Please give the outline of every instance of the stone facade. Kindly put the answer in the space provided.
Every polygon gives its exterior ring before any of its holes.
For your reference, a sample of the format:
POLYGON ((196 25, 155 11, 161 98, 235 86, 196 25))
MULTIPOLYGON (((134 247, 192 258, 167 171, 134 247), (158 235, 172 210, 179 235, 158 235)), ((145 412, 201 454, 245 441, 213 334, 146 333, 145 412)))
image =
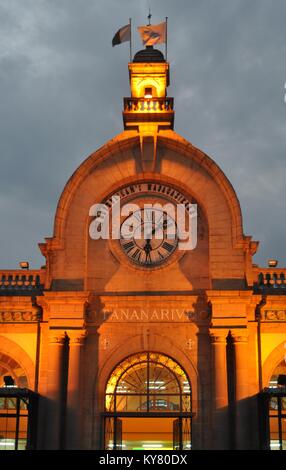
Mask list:
MULTIPOLYGON (((286 324, 285 269, 262 269, 251 262, 259 244, 243 233, 240 205, 234 190, 227 178, 213 160, 175 132, 169 109, 164 123, 164 115, 138 116, 132 107, 125 115, 125 130, 85 160, 69 180, 60 198, 55 216, 54 235, 39 245, 47 265, 39 271, 0 271, 0 361, 5 375, 8 371, 17 380, 24 377, 28 387, 41 394, 37 448, 97 449, 102 446, 102 418, 106 384, 114 368, 128 356, 145 351, 159 352, 175 359, 188 375, 191 384, 193 421, 192 446, 196 449, 259 448, 259 429, 256 397, 262 387, 267 386, 274 371, 286 354, 286 324), (148 201, 161 201, 167 194, 160 192, 160 187, 171 188, 199 206, 198 243, 195 250, 173 255, 170 261, 154 267, 143 268, 131 262, 118 245, 118 240, 92 240, 89 235, 90 209, 95 203, 106 201, 110 196, 125 188, 149 183, 156 189, 149 193, 137 191, 128 195, 130 201, 138 203, 144 198, 148 201)), ((156 88, 157 74, 163 82, 158 100, 164 99, 168 68, 165 61, 160 68, 152 69, 152 63, 140 63, 140 74, 145 74, 144 83, 156 88)), ((132 88, 138 86, 138 75, 131 85, 132 97, 143 99, 144 87, 136 94, 132 88)), ((138 63, 135 72, 130 63, 130 73, 138 73, 138 63)))

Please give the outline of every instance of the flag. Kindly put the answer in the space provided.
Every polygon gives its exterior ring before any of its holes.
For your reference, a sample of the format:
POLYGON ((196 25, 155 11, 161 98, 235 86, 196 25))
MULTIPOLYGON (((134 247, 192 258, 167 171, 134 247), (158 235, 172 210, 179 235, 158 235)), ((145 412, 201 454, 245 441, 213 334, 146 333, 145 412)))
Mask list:
POLYGON ((131 26, 132 25, 128 24, 119 29, 114 36, 112 41, 112 45, 113 47, 124 42, 132 40, 131 39, 131 26))
POLYGON ((166 22, 164 22, 157 25, 153 25, 141 26, 137 27, 139 33, 141 37, 142 41, 145 46, 153 45, 162 43, 166 43, 166 22))

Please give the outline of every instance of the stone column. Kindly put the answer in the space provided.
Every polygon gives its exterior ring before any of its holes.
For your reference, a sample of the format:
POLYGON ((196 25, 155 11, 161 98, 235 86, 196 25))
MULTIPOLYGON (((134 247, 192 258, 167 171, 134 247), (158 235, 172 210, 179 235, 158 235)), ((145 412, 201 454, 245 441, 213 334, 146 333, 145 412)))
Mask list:
POLYGON ((47 404, 46 427, 45 436, 46 434, 45 443, 45 448, 51 450, 58 450, 60 446, 61 421, 62 403, 61 404, 63 390, 62 389, 63 385, 62 381, 63 373, 63 359, 64 347, 66 339, 65 335, 60 335, 56 336, 51 336, 49 341, 48 356, 47 385, 47 396, 48 400, 47 404))
POLYGON ((80 424, 81 426, 80 420, 81 402, 80 398, 81 378, 81 352, 85 337, 84 333, 83 334, 71 335, 69 343, 69 355, 68 378, 67 401, 66 426, 65 432, 66 436, 66 449, 71 450, 80 449, 80 424))
POLYGON ((235 356, 235 382, 236 414, 235 418, 236 426, 236 448, 241 450, 250 448, 249 437, 249 409, 248 374, 248 340, 247 336, 238 336, 234 335, 233 340, 235 356))
POLYGON ((211 334, 212 352, 213 387, 213 434, 213 449, 229 449, 228 417, 228 397, 227 374, 226 349, 226 338, 225 334, 220 335, 216 334, 211 334))

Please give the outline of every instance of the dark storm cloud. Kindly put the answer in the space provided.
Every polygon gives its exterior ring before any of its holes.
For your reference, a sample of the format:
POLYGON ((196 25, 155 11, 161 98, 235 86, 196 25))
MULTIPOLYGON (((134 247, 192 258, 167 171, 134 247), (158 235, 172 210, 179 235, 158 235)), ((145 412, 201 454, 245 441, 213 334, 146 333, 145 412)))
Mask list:
MULTIPOLYGON (((0 209, 1 231, 0 267, 15 267, 19 259, 28 259, 37 267, 44 261, 38 253, 37 243, 52 234, 54 213, 58 199, 67 179, 85 157, 121 130, 122 97, 129 94, 127 66, 129 50, 127 43, 112 49, 111 40, 115 31, 132 17, 134 25, 145 24, 149 2, 137 0, 0 0, 0 209)), ((176 99, 176 131, 210 154, 225 172, 236 189, 242 205, 245 233, 252 235, 262 243, 256 260, 263 262, 269 257, 277 257, 286 265, 284 242, 286 238, 285 207, 285 121, 284 84, 286 80, 286 35, 285 31, 286 5, 284 0, 193 0, 152 0, 153 22, 162 21, 165 16, 169 16, 169 55, 172 84, 168 93, 176 99)), ((134 50, 141 47, 134 28, 134 50)))

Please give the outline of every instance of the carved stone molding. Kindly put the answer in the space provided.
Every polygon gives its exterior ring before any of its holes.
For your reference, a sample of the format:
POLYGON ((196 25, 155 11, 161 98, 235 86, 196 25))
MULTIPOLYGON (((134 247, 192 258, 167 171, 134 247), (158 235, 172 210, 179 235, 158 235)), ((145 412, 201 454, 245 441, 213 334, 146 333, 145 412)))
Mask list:
POLYGON ((248 341, 248 337, 245 335, 232 335, 233 342, 234 344, 237 343, 247 343, 248 341))
POLYGON ((81 346, 83 345, 87 335, 83 333, 77 336, 73 336, 69 337, 69 345, 72 346, 81 346))
POLYGON ((100 341, 100 349, 107 350, 110 348, 110 343, 108 339, 106 338, 102 338, 100 341))
POLYGON ((264 321, 273 321, 286 322, 286 310, 276 310, 272 309, 274 310, 264 310, 261 314, 261 320, 264 321))
POLYGON ((50 344, 53 344, 64 345, 64 344, 66 340, 66 335, 62 334, 64 335, 58 334, 58 336, 55 332, 54 336, 52 333, 49 339, 50 344))
POLYGON ((16 311, 0 311, 0 323, 11 322, 19 323, 26 322, 36 322, 37 320, 37 315, 35 311, 34 312, 30 311, 18 311, 14 310, 16 311))
POLYGON ((211 334, 210 335, 211 343, 214 344, 226 344, 226 339, 225 335, 211 334))

